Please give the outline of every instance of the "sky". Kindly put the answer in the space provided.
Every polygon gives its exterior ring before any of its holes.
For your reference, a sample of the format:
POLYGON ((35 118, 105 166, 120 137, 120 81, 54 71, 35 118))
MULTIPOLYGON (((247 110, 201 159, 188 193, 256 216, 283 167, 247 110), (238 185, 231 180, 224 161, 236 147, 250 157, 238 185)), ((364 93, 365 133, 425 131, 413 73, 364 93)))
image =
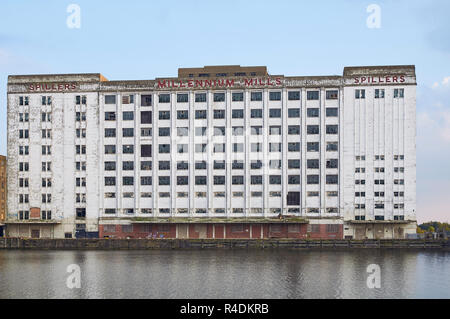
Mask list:
POLYGON ((450 222, 450 18, 450 0, 412 0, 361 1, 355 0, 276 1, 254 0, 237 1, 177 0, 166 1, 132 0, 124 1, 86 0, 0 0, 0 154, 6 155, 6 96, 7 76, 16 74, 67 73, 101 73, 110 80, 153 79, 157 77, 176 76, 178 67, 200 67, 206 65, 266 65, 270 74, 298 75, 342 75, 344 66, 415 64, 417 73, 417 209, 419 222, 434 220, 450 222), (80 8, 80 28, 70 28, 66 21, 76 22, 68 8, 72 3, 80 8), (375 12, 366 10, 374 3, 379 9, 379 28, 369 28, 367 21, 375 12))

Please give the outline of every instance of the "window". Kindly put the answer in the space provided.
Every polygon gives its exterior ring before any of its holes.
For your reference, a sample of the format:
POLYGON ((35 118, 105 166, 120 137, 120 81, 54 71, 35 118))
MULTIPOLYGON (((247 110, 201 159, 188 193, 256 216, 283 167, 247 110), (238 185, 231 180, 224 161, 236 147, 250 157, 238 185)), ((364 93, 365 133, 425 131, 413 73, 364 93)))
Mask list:
POLYGON ((116 119, 116 113, 114 112, 105 112, 105 121, 115 121, 116 119))
POLYGON ((338 168, 338 159, 328 159, 326 162, 326 168, 338 168))
POLYGON ((263 182, 263 177, 260 175, 252 175, 251 178, 251 184, 254 185, 261 185, 263 182))
POLYGON ((270 126, 269 129, 269 135, 281 135, 281 126, 270 126))
POLYGON ((232 94, 232 101, 235 102, 242 102, 243 100, 243 93, 241 92, 237 92, 232 94))
POLYGON ((263 116, 263 110, 261 109, 251 109, 251 118, 262 118, 263 116))
POLYGON ((404 89, 394 89, 394 98, 404 98, 404 89))
POLYGON ((300 100, 300 92, 298 91, 289 91, 288 94, 288 100, 300 100))
POLYGON ((116 137, 116 129, 112 128, 105 128, 105 138, 110 137, 116 137))
POLYGON ((152 104, 152 95, 141 95, 141 106, 151 106, 152 104))
POLYGON ((244 183, 244 176, 232 176, 232 184, 235 185, 243 185, 244 183))
POLYGON ((189 178, 187 177, 189 176, 177 176, 177 185, 188 185, 189 178))
POLYGON ((375 99, 381 99, 385 97, 385 90, 383 89, 375 89, 375 99))
POLYGON ((105 145, 105 154, 115 154, 116 152, 116 145, 105 145))
POLYGON ((232 164, 232 169, 244 169, 244 162, 242 161, 234 160, 232 164))
POLYGON ((188 153, 188 144, 178 144, 177 146, 177 150, 179 154, 183 154, 188 153))
POLYGON ((159 170, 170 170, 171 166, 171 165, 170 161, 159 161, 158 166, 159 170))
POLYGON ((308 159, 307 162, 307 168, 310 169, 317 169, 321 166, 320 165, 319 159, 308 159))
POLYGON ((262 162, 263 161, 257 160, 252 160, 251 163, 251 169, 261 169, 263 167, 262 162))
POLYGON ((282 166, 281 161, 282 160, 270 160, 269 163, 269 168, 272 169, 281 169, 282 166))
POLYGON ((307 184, 319 184, 319 175, 307 175, 307 184))
POLYGON ((365 90, 363 89, 356 89, 355 92, 355 99, 365 99, 365 90))
POLYGON ((262 135, 262 126, 251 126, 251 135, 262 135))
POLYGON ((327 91, 326 92, 326 99, 329 100, 337 100, 338 98, 338 90, 329 90, 327 91))
POLYGON ((300 205, 300 192, 288 192, 287 197, 287 205, 290 206, 296 206, 300 205))
POLYGON ((123 145, 122 150, 123 154, 134 154, 134 145, 123 145))
POLYGON ((152 155, 152 146, 150 145, 141 145, 141 157, 151 157, 152 155))
POLYGON ((134 112, 130 111, 126 111, 128 112, 123 112, 122 116, 124 121, 130 121, 134 120, 134 112))
POLYGON ((150 161, 141 161, 141 170, 151 170, 152 168, 152 162, 150 161))
POLYGON ((224 102, 225 100, 225 93, 214 93, 213 98, 214 102, 224 102))
POLYGON ((195 102, 199 103, 200 102, 206 102, 206 93, 196 93, 195 96, 195 102))
POLYGON ((281 152, 282 150, 282 143, 269 143, 269 152, 281 152))
POLYGON ((130 171, 134 170, 134 162, 132 161, 123 161, 122 169, 125 171, 130 171))
POLYGON ((225 185, 225 180, 226 180, 225 176, 215 176, 214 175, 213 180, 214 185, 225 185))
POLYGON ((195 136, 206 136, 206 132, 207 128, 205 127, 196 127, 195 130, 195 136))
POLYGON ((240 109, 236 109, 238 110, 232 110, 232 118, 243 118, 244 116, 244 111, 240 109))
POLYGON ((141 128, 141 137, 151 137, 152 135, 152 129, 150 128, 141 128))
POLYGON ((22 97, 24 96, 20 96, 19 99, 19 105, 29 105, 29 98, 28 96, 22 97))
POLYGON ((123 179, 123 185, 128 186, 134 185, 134 177, 130 176, 124 176, 123 179))
POLYGON ((170 176, 159 176, 159 185, 161 186, 165 186, 170 185, 170 176))
POLYGON ((159 103, 170 103, 170 94, 160 94, 159 97, 159 103))
POLYGON ((339 149, 338 142, 327 142, 327 151, 330 152, 337 152, 339 149))
POLYGON ((218 143, 214 144, 214 147, 213 152, 216 153, 224 153, 225 151, 225 144, 216 144, 218 143))
POLYGON ((300 169, 300 160, 288 160, 288 168, 291 169, 300 169))
POLYGON ((198 153, 205 153, 206 151, 207 144, 195 144, 195 152, 198 153))
POLYGON ((159 111, 159 119, 162 120, 169 120, 170 118, 170 111, 159 111))
POLYGON ((222 170, 225 169, 225 161, 218 161, 216 160, 215 159, 213 168, 218 170, 222 170))
POLYGON ((116 178, 114 177, 105 177, 105 186, 115 186, 116 184, 116 178))
POLYGON ((196 110, 195 113, 195 119, 206 119, 207 117, 207 111, 205 110, 196 110))
MULTIPOLYGON (((51 146, 48 146, 42 145, 42 155, 51 155, 51 146)), ((80 154, 80 145, 77 145, 76 148, 77 154, 80 154)), ((86 148, 83 144, 82 151, 83 149, 83 153, 81 154, 86 154, 86 148)))
POLYGON ((337 185, 338 183, 338 175, 327 175, 326 178, 326 183, 330 185, 337 185))
POLYGON ((308 91, 307 94, 307 100, 319 100, 319 91, 308 91))
POLYGON ((269 109, 269 117, 272 118, 281 118, 281 109, 269 109))
POLYGON ((195 185, 207 185, 207 177, 205 176, 195 176, 195 185))
POLYGON ((244 150, 244 144, 242 143, 233 143, 233 147, 232 149, 234 153, 242 153, 244 150))
POLYGON ((141 124, 152 124, 152 112, 150 111, 141 111, 141 124))
POLYGON ((207 165, 206 161, 199 161, 195 162, 195 169, 199 170, 203 170, 207 169, 207 165))
POLYGON ((160 144, 159 147, 159 153, 162 154, 169 154, 171 149, 170 148, 170 144, 160 144))
POLYGON ((23 129, 19 130, 19 138, 29 138, 29 130, 27 129, 21 130, 23 129))
POLYGON ((262 92, 251 92, 251 101, 262 101, 262 92))
POLYGON ((299 142, 296 142, 292 143, 288 143, 288 151, 291 152, 299 152, 300 150, 300 144, 299 142))
POLYGON ((188 136, 188 133, 189 131, 187 127, 178 127, 177 130, 177 136, 188 136))
POLYGON ((41 114, 41 118, 42 122, 51 122, 51 113, 47 112, 42 112, 41 114))
POLYGON ((177 161, 177 170, 187 170, 189 169, 189 165, 188 162, 183 161, 179 161, 178 163, 177 161))
POLYGON ((329 117, 337 117, 338 115, 338 108, 326 108, 326 116, 329 117))
POLYGON ((270 92, 269 95, 269 100, 272 101, 281 101, 281 92, 277 91, 278 92, 270 92))
POLYGON ((274 185, 281 185, 281 175, 270 175, 269 178, 269 184, 274 185))
POLYGON ((181 120, 185 120, 189 118, 189 112, 187 110, 183 110, 181 111, 177 111, 177 119, 181 120))
POLYGON ((314 135, 319 134, 319 126, 317 125, 307 125, 307 134, 309 134, 314 135))
POLYGON ((288 178, 288 184, 291 185, 299 185, 300 183, 300 175, 289 175, 288 178))
POLYGON ((329 134, 338 134, 338 125, 327 125, 326 128, 326 133, 329 134))
POLYGON ((296 108, 289 108, 288 111, 288 117, 291 118, 299 118, 300 116, 300 109, 296 108))
POLYGON ((177 102, 180 103, 188 103, 189 99, 188 94, 183 93, 179 93, 178 95, 177 93, 177 102))
POLYGON ((307 145, 307 151, 310 152, 318 152, 319 150, 319 142, 308 142, 307 145))
POLYGON ((291 135, 299 135, 300 133, 300 126, 298 125, 289 125, 288 128, 288 134, 291 135))
POLYGON ((163 127, 159 128, 159 136, 162 137, 170 136, 170 131, 171 131, 169 127, 163 127))
POLYGON ((232 127, 232 132, 233 136, 243 136, 243 134, 244 130, 242 126, 236 126, 232 127))
POLYGON ((105 104, 116 104, 116 96, 114 95, 105 95, 105 104))
POLYGON ((225 117, 225 110, 214 110, 213 117, 214 115, 214 119, 224 119, 225 117))
POLYGON ((215 126, 213 132, 214 130, 214 136, 225 136, 225 127, 222 126, 218 127, 220 126, 215 126))
POLYGON ((262 150, 262 143, 251 143, 251 152, 261 152, 262 150))
POLYGON ((319 112, 320 114, 319 108, 308 108, 307 111, 307 117, 311 117, 309 118, 315 117, 319 117, 319 112))
POLYGON ((115 171, 116 169, 116 162, 114 162, 108 161, 104 163, 105 171, 115 171))

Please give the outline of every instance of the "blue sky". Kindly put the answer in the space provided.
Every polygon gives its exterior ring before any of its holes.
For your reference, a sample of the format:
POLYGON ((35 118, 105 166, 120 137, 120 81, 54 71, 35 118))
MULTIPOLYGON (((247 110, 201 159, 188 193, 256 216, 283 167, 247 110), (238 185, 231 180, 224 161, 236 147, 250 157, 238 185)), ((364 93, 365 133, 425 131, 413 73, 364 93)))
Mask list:
POLYGON ((376 1, 338 0, 294 1, 281 0, 275 1, 253 0, 206 1, 202 0, 143 1, 137 0, 120 1, 50 0, 33 1, 1 0, 0 5, 0 154, 6 154, 6 83, 8 74, 100 72, 110 80, 145 79, 177 75, 177 67, 194 67, 219 64, 266 65, 271 74, 298 75, 341 75, 344 66, 373 65, 416 64, 418 80, 417 107, 417 165, 418 221, 432 220, 450 221, 450 19, 450 0, 422 1, 402 0, 376 1), (81 6, 81 29, 69 29, 65 23, 69 14, 66 10, 71 3, 81 6), (365 23, 369 15, 365 10, 372 3, 381 7, 381 29, 369 29, 365 23))

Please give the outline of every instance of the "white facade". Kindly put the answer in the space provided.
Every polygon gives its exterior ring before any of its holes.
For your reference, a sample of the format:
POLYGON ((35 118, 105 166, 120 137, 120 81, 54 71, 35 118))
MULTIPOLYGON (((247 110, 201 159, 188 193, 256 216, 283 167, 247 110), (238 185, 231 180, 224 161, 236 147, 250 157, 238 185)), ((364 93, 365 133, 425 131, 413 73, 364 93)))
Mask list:
POLYGON ((202 217, 275 217, 280 214, 306 217, 317 222, 322 219, 338 220, 346 224, 344 235, 355 236, 354 222, 366 225, 372 221, 415 226, 415 168, 415 72, 412 66, 346 68, 344 76, 312 77, 256 76, 255 82, 249 83, 251 77, 233 77, 229 85, 194 79, 173 79, 145 81, 108 81, 98 74, 30 76, 10 76, 8 86, 8 216, 11 232, 17 235, 29 236, 32 228, 23 226, 32 222, 44 231, 50 222, 55 238, 80 230, 96 232, 102 219, 115 220, 120 224, 130 218, 202 217), (45 194, 51 194, 50 203, 43 203, 45 194), (40 216, 32 215, 33 208, 40 208, 40 216), (51 179, 51 187, 44 186, 44 179, 51 179), (50 171, 42 167, 50 163, 50 171))

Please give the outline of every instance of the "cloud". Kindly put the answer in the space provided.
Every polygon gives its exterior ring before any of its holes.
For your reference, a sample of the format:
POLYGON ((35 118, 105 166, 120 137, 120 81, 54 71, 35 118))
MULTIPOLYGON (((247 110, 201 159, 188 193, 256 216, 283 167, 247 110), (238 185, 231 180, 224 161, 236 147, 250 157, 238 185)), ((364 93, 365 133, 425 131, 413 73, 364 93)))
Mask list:
POLYGON ((450 87, 450 76, 447 76, 443 78, 442 81, 438 82, 440 81, 435 82, 432 86, 433 89, 442 88, 450 87))

